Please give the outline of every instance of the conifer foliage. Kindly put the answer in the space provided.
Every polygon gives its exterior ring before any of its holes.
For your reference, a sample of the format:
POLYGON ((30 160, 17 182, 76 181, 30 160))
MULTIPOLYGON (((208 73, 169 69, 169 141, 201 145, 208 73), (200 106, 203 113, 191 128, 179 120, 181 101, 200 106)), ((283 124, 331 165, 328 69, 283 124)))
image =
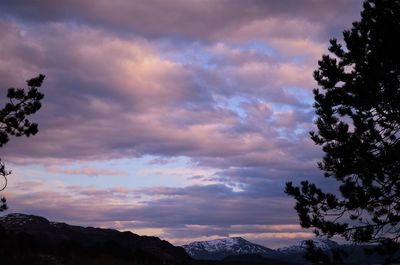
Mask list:
POLYGON ((319 87, 314 92, 317 131, 309 133, 315 144, 321 146, 325 156, 317 166, 324 172, 325 177, 334 179, 339 183, 337 193, 325 192, 314 184, 304 180, 299 187, 287 182, 285 192, 297 200, 295 208, 299 216, 300 224, 306 228, 314 228, 316 233, 329 236, 340 235, 351 241, 359 243, 368 242, 382 243, 381 254, 394 254, 399 250, 400 228, 400 0, 368 0, 364 2, 360 22, 354 22, 351 29, 343 32, 344 42, 340 42, 335 39, 330 40, 329 55, 324 55, 319 62, 319 68, 313 73, 319 87))
MULTIPOLYGON (((44 75, 40 75, 27 81, 28 89, 16 88, 9 88, 7 94, 8 101, 2 109, 0 109, 0 147, 4 146, 9 140, 11 135, 18 137, 35 135, 38 131, 38 125, 30 121, 30 120, 26 117, 38 111, 41 107, 41 101, 44 96, 38 89, 42 84, 45 77, 44 75)), ((1 182, 0 191, 4 190, 7 185, 7 176, 12 172, 6 169, 4 163, 2 163, 0 158, 0 174, 1 182)), ((0 200, 0 212, 7 209, 6 200, 3 196, 0 200)))

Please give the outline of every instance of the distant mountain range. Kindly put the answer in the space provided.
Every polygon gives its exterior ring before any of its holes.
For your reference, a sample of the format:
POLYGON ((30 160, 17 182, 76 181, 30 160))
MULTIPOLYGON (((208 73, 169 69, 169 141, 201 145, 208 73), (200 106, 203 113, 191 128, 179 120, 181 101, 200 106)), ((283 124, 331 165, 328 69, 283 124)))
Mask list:
MULTIPOLYGON (((299 244, 281 248, 275 250, 258 245, 239 237, 232 238, 226 238, 208 241, 195 242, 182 246, 191 257, 198 260, 204 260, 219 261, 213 264, 222 264, 233 265, 232 261, 243 261, 242 263, 234 263, 237 264, 296 264, 310 264, 304 257, 306 250, 306 241, 303 241, 299 244), (253 263, 245 263, 244 261, 249 262, 253 263)), ((329 254, 333 251, 339 249, 343 250, 350 255, 345 260, 345 264, 379 264, 383 262, 383 258, 376 255, 365 255, 364 250, 367 246, 341 245, 334 241, 327 239, 313 239, 314 246, 329 254)))
MULTIPOLYGON (((116 230, 74 226, 63 223, 51 222, 42 217, 22 214, 10 214, 0 218, 0 264, 19 265, 23 264, 36 265, 133 265, 297 265, 310 263, 303 258, 305 251, 305 242, 295 245, 274 250, 248 241, 239 237, 227 238, 209 241, 195 242, 179 247, 174 246, 168 242, 155 237, 140 236, 130 232, 120 232, 116 230)), ((337 248, 343 249, 350 253, 350 257, 346 260, 346 264, 377 264, 382 263, 382 258, 377 256, 366 256, 363 251, 365 247, 357 246, 340 245, 331 240, 323 239, 315 239, 314 244, 328 253, 337 248)))

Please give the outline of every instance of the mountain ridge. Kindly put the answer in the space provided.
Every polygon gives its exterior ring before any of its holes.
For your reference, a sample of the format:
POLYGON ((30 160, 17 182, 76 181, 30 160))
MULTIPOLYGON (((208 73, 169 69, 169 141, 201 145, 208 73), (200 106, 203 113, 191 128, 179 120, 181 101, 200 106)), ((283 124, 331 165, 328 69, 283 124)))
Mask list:
POLYGON ((182 246, 190 256, 196 259, 203 259, 207 260, 212 259, 222 259, 226 257, 231 255, 250 254, 256 254, 265 255, 273 253, 273 250, 263 246, 255 244, 240 237, 231 237, 227 238, 219 239, 207 241, 198 241, 187 244, 182 246))
MULTIPOLYGON (((168 242, 152 236, 140 236, 131 232, 122 232, 112 229, 75 226, 60 222, 51 222, 44 217, 15 213, 0 217, 0 253, 2 264, 13 265, 27 264, 34 265, 126 265, 233 265, 289 265, 310 264, 303 257, 305 250, 305 240, 299 244, 277 249, 271 249, 251 242, 239 237, 228 238, 206 241, 198 241, 179 247, 174 246, 168 242)), ((367 257, 364 253, 365 246, 351 246, 353 255, 346 260, 346 264, 381 263, 383 258, 376 255, 367 257)), ((349 246, 341 245, 331 240, 318 238, 313 241, 320 248, 327 252, 338 247, 348 250, 349 246)))
MULTIPOLYGON (((340 247, 340 244, 332 240, 328 239, 320 238, 316 238, 318 239, 311 239, 313 242, 315 247, 320 249, 324 251, 331 251, 340 247)), ((282 253, 286 253, 288 254, 302 252, 306 250, 306 242, 309 240, 304 240, 299 243, 299 244, 283 247, 276 249, 278 251, 282 253)))
MULTIPOLYGON (((287 264, 298 265, 311 264, 304 257, 306 250, 306 242, 309 240, 304 240, 297 244, 285 247, 274 249, 270 249, 238 237, 232 238, 225 238, 206 241, 196 241, 182 246, 193 259, 215 261, 219 265, 231 264, 232 261, 237 261, 233 264, 247 264, 239 261, 249 260, 251 264, 287 264), (252 252, 241 251, 235 252, 230 251, 235 248, 231 245, 235 243, 239 244, 242 243, 258 246, 269 251, 252 252), (227 242, 229 244, 223 244, 227 242)), ((324 238, 315 238, 311 239, 316 247, 320 249, 330 257, 335 250, 341 250, 346 252, 350 255, 344 259, 344 264, 381 264, 384 260, 383 256, 375 255, 365 255, 365 249, 371 249, 373 246, 365 245, 341 245, 332 240, 324 238)))
POLYGON ((198 263, 187 254, 183 248, 174 246, 168 242, 155 237, 142 236, 129 232, 122 232, 112 229, 107 229, 69 225, 65 223, 50 222, 45 217, 15 213, 0 217, 0 254, 5 264, 36 264, 69 265, 94 264, 99 265, 118 264, 137 264, 156 265, 163 264, 170 265, 185 264, 190 265, 198 263))

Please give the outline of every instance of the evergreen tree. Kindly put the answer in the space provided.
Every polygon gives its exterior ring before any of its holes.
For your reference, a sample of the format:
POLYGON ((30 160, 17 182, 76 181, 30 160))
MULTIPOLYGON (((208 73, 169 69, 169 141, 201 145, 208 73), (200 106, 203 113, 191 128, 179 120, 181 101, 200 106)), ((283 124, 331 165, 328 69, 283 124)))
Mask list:
MULTIPOLYGON (((45 77, 44 75, 40 75, 27 81, 28 89, 17 88, 9 88, 7 95, 8 100, 3 109, 0 109, 0 148, 9 141, 9 136, 14 136, 18 137, 23 136, 28 136, 35 135, 38 131, 38 125, 28 120, 27 116, 35 113, 42 107, 40 102, 44 96, 38 89, 42 84, 45 77)), ((2 178, 0 189, 0 191, 4 190, 7 185, 7 176, 12 173, 4 167, 6 166, 0 161, 0 178, 2 178)), ((6 200, 3 196, 0 200, 0 212, 7 209, 6 200)))
POLYGON ((314 228, 317 234, 329 236, 338 235, 357 243, 372 242, 381 244, 380 253, 390 256, 394 259, 399 248, 400 228, 400 0, 368 0, 364 2, 360 22, 354 22, 351 29, 343 33, 344 40, 343 44, 335 39, 330 40, 329 55, 324 55, 319 62, 319 68, 313 74, 320 88, 314 90, 317 132, 310 132, 311 139, 323 149, 324 157, 318 166, 324 173, 325 177, 336 179, 339 188, 337 192, 325 192, 314 184, 304 180, 299 186, 294 186, 291 182, 287 183, 285 192, 297 200, 295 208, 299 216, 301 226, 305 228, 314 228))

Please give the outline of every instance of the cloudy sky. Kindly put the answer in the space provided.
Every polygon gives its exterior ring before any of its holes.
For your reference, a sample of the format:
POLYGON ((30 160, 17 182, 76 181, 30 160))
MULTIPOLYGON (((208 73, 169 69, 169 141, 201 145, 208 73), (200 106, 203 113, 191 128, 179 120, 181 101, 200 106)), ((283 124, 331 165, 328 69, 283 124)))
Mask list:
POLYGON ((39 124, 39 134, 32 138, 16 138, 0 150, 0 157, 13 172, 9 179, 9 187, 1 194, 8 198, 10 210, 5 213, 18 212, 40 215, 52 220, 74 224, 116 228, 144 235, 155 235, 179 245, 196 240, 205 240, 237 235, 272 248, 294 243, 313 235, 299 227, 293 200, 283 193, 285 182, 307 179, 326 185, 315 165, 323 153, 308 139, 308 132, 313 129, 312 89, 316 87, 312 74, 331 37, 341 38, 342 31, 350 27, 352 21, 359 20, 362 0, 84 0, 0 0, 0 96, 4 98, 8 87, 25 87, 25 81, 41 73, 47 75, 42 90, 45 95, 42 109, 31 118, 39 124))

